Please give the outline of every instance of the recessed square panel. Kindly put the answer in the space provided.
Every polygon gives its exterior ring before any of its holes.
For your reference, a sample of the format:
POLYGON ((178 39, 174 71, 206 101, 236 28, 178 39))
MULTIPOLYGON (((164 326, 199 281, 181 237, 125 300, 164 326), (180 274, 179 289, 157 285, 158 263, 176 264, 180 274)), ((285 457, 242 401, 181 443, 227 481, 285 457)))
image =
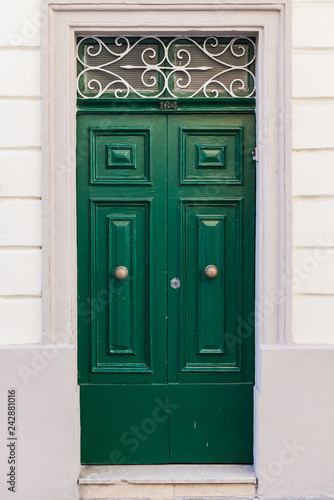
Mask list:
POLYGON ((180 128, 180 178, 181 184, 205 184, 209 183, 234 184, 240 184, 242 181, 242 127, 226 126, 227 127, 180 128))
POLYGON ((111 168, 117 168, 121 167, 126 168, 136 168, 135 163, 136 158, 136 154, 135 145, 128 145, 120 146, 106 145, 107 161, 107 166, 111 168))
POLYGON ((115 184, 150 183, 150 172, 151 168, 150 161, 150 128, 132 128, 104 127, 106 128, 92 127, 90 130, 91 141, 90 176, 92 184, 115 184))
POLYGON ((225 168, 225 146, 196 145, 196 152, 197 156, 196 161, 196 168, 205 168, 209 167, 214 168, 225 168))

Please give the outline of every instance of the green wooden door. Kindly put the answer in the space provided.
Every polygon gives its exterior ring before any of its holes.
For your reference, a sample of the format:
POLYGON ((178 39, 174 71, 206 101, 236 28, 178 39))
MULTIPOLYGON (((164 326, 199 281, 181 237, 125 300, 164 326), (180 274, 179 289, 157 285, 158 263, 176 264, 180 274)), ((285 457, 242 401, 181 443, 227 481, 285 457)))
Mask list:
POLYGON ((250 113, 224 114, 84 114, 78 116, 77 190, 78 226, 78 295, 79 375, 81 408, 82 462, 89 464, 192 463, 252 463, 254 352, 253 322, 254 290, 255 167, 251 153, 254 146, 254 115, 250 113), (128 274, 125 279, 117 279, 114 272, 118 266, 126 267, 128 274), (212 278, 205 274, 206 266, 211 266, 212 278))

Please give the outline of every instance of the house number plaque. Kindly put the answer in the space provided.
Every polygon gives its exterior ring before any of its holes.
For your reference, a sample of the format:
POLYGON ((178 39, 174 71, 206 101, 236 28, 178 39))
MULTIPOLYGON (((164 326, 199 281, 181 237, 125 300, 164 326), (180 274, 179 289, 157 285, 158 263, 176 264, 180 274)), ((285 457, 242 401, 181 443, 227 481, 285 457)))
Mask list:
POLYGON ((172 101, 160 101, 159 104, 159 109, 164 110, 177 110, 178 108, 177 102, 176 101, 170 102, 172 101))

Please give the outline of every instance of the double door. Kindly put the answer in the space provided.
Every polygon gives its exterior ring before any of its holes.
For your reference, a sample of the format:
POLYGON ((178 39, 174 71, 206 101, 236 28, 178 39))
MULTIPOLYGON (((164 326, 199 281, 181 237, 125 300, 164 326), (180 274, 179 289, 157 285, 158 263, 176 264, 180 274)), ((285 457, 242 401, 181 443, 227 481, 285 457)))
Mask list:
POLYGON ((255 165, 251 153, 254 146, 254 114, 248 113, 182 114, 83 114, 78 116, 77 139, 78 285, 78 327, 82 462, 89 464, 252 463, 254 352, 253 318, 254 296, 255 165))

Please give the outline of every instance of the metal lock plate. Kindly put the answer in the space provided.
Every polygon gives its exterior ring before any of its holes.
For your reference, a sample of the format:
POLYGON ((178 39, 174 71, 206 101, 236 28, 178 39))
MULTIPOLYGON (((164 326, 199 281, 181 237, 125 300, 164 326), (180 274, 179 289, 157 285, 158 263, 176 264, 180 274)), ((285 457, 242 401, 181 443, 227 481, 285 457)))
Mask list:
POLYGON ((177 278, 173 278, 171 281, 171 287, 175 289, 179 288, 180 286, 180 280, 177 278))

